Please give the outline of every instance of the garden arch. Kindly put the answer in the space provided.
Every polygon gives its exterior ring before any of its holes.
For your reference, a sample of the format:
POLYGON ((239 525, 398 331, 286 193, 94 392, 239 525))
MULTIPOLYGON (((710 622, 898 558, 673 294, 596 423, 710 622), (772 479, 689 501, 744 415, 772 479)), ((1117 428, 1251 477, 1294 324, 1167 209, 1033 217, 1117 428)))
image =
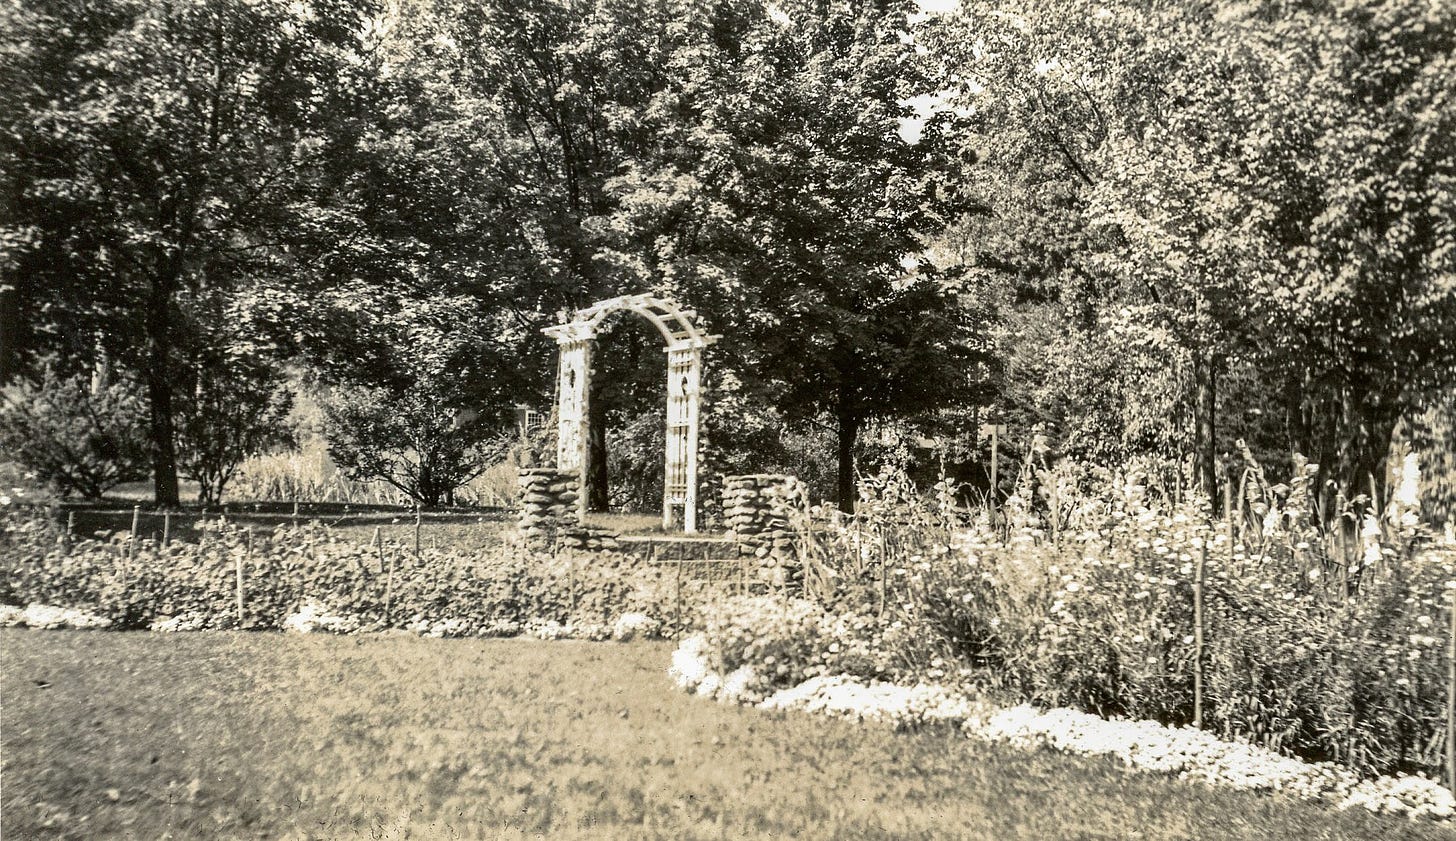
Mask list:
POLYGON ((628 310, 649 320, 665 338, 667 359, 667 398, 663 514, 664 528, 671 528, 675 508, 681 511, 684 532, 696 532, 698 447, 701 392, 702 350, 718 338, 704 334, 694 324, 695 311, 682 309, 674 300, 645 294, 614 297, 577 311, 570 321, 542 330, 558 342, 559 356, 557 391, 558 442, 557 470, 576 473, 579 478, 578 512, 585 515, 588 456, 589 406, 592 344, 601 325, 609 316, 628 310))

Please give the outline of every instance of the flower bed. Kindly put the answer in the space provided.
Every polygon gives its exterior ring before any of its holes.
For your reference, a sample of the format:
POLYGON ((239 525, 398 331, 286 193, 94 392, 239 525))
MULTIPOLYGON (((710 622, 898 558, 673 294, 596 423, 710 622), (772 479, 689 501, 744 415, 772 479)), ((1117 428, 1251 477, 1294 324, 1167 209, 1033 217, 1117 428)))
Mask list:
MULTIPOLYGON (((1186 725, 1193 720, 1195 671, 1202 671, 1202 725, 1218 736, 1309 759, 1337 762, 1361 776, 1444 770, 1447 625, 1456 579, 1456 546, 1429 535, 1416 518, 1410 479, 1415 466, 1407 459, 1397 494, 1381 507, 1353 509, 1327 526, 1315 512, 1316 471, 1304 464, 1289 485, 1268 487, 1250 478, 1242 516, 1211 523, 1203 500, 1174 501, 1157 491, 1157 476, 1134 469, 1114 472, 1068 467, 1038 472, 996 511, 964 512, 942 494, 927 500, 883 477, 855 523, 816 523, 806 555, 804 595, 825 615, 871 617, 876 633, 843 637, 816 629, 815 650, 794 653, 794 661, 821 666, 798 679, 843 673, 862 680, 957 683, 1040 708, 1071 708, 1110 717, 1186 725), (873 668, 824 661, 835 645, 866 645, 873 668), (1195 646, 1195 582, 1201 566, 1203 646, 1195 646)), ((727 666, 764 664, 738 654, 762 642, 713 639, 727 666)))
POLYGON ((701 621, 701 605, 718 595, 711 584, 678 578, 636 557, 612 553, 539 553, 517 545, 502 545, 475 553, 425 548, 416 553, 398 545, 362 545, 345 540, 321 525, 287 526, 261 533, 221 520, 202 524, 199 539, 161 545, 151 540, 74 540, 41 511, 0 506, 0 605, 7 605, 6 622, 37 627, 109 627, 170 632, 217 629, 347 632, 399 629, 430 636, 510 636, 525 634, 546 638, 626 639, 675 632, 667 617, 687 628, 701 621), (58 605, 55 609, 19 608, 26 605, 58 605))
POLYGON ((934 684, 899 685, 881 681, 865 681, 847 675, 817 676, 764 697, 753 690, 756 680, 751 666, 744 665, 725 675, 714 670, 715 653, 707 636, 698 633, 683 640, 673 654, 669 675, 680 688, 721 702, 753 705, 763 710, 794 710, 910 729, 934 723, 959 726, 967 737, 1029 748, 1044 747, 1082 755, 1104 755, 1118 758, 1130 769, 1179 775, 1183 779, 1239 789, 1276 792, 1329 802, 1339 808, 1363 808, 1376 813, 1403 814, 1415 818, 1450 820, 1456 813, 1456 798, 1437 782, 1421 776, 1393 775, 1362 780, 1346 768, 1330 763, 1307 763, 1243 742, 1222 740, 1204 731, 1162 725, 1155 722, 1103 718, 1069 709, 1040 710, 1027 705, 999 709, 958 690, 934 684))

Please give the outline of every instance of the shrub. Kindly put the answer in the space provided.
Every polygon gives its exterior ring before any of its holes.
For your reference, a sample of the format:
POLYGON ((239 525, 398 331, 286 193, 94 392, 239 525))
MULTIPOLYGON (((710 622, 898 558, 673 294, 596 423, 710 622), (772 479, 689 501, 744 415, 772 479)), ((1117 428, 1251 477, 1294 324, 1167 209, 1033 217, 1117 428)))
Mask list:
POLYGON ((125 375, 93 387, 88 375, 62 378, 52 366, 46 366, 38 382, 18 381, 0 391, 0 447, 45 482, 64 492, 95 499, 118 484, 145 478, 149 461, 147 439, 147 407, 135 382, 125 375))
POLYGON ((187 388, 178 392, 177 438, 179 466, 183 474, 199 483, 199 502, 207 506, 218 502, 241 462, 294 442, 287 420, 293 400, 280 372, 260 360, 221 352, 204 354, 195 361, 187 388))
POLYGON ((454 492, 502 458, 509 440, 483 418, 461 422, 462 414, 438 392, 422 382, 395 394, 383 389, 358 386, 341 387, 324 402, 329 454, 355 480, 379 480, 394 486, 411 499, 432 506, 453 501, 454 492))

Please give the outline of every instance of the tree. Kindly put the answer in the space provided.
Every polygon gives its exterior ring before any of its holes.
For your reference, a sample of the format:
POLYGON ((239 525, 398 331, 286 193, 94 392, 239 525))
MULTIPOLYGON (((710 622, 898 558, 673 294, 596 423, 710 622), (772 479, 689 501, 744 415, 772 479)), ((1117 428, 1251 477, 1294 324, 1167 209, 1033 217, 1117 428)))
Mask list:
POLYGON ((944 207, 937 186, 944 154, 942 116, 917 145, 902 141, 897 128, 910 109, 901 102, 926 76, 905 34, 908 8, 856 9, 791 3, 775 14, 755 3, 739 9, 726 4, 708 19, 706 42, 686 47, 673 57, 674 85, 657 96, 650 111, 660 140, 653 157, 614 181, 623 209, 613 220, 615 262, 653 286, 692 302, 724 340, 717 356, 740 360, 736 372, 793 420, 828 417, 837 432, 839 504, 849 510, 855 501, 854 454, 858 434, 870 420, 917 413, 952 404, 973 392, 976 353, 968 339, 971 324, 930 265, 909 266, 944 207))
POLYGON ((237 468, 246 459, 295 443, 287 417, 294 401, 283 372, 243 311, 243 300, 215 300, 187 302, 191 317, 180 344, 188 349, 188 358, 178 371, 177 410, 177 440, 180 472, 199 484, 199 502, 204 505, 217 505, 237 468))
POLYGON ((96 324, 118 354, 144 375, 150 411, 150 443, 156 502, 178 503, 174 375, 179 366, 178 330, 183 293, 205 287, 227 288, 261 275, 285 276, 297 269, 300 256, 286 247, 328 164, 337 165, 358 139, 351 123, 368 105, 365 82, 372 71, 371 5, 348 0, 155 3, 123 1, 105 4, 37 3, 6 36, 8 44, 40 44, 20 49, 42 70, 27 82, 37 87, 6 120, 14 143, 6 157, 22 166, 18 233, 7 238, 6 263, 27 287, 22 298, 72 325, 96 324))
MULTIPOLYGON (((1213 491, 1217 452, 1230 452, 1234 438, 1259 434, 1264 450, 1309 454, 1339 484, 1361 488, 1386 451, 1392 423, 1422 395, 1451 384, 1451 276, 1450 217, 1452 10, 1418 3, 1304 5, 1272 2, 1225 8, 1151 2, 1096 4, 1060 0, 1023 6, 1018 16, 978 2, 945 23, 931 50, 949 60, 963 81, 951 104, 967 112, 976 162, 964 170, 969 192, 980 200, 947 244, 975 289, 989 294, 1011 327, 1037 310, 1096 341, 1109 330, 1168 335, 1167 361, 1186 359, 1184 392, 1192 427, 1185 432, 1196 456, 1200 484, 1213 491), (1220 380, 1238 385, 1220 399, 1220 380)), ((1036 361, 1060 343, 1026 342, 1007 329, 1002 346, 1018 370, 1080 366, 1078 359, 1036 361)), ((1134 381, 1116 390, 1120 401, 1151 406, 1166 398, 1134 381)), ((1069 416, 1087 416, 1089 407, 1070 394, 1069 416)), ((1102 433, 1112 441, 1122 433, 1110 422, 1102 433)))
POLYGON ((335 310, 337 331, 348 336, 359 355, 356 359, 336 359, 321 369, 326 432, 332 458, 355 479, 386 481, 419 503, 433 506, 452 499, 454 490, 474 478, 503 454, 510 427, 510 396, 517 387, 508 350, 492 341, 478 303, 470 298, 439 296, 423 300, 374 295, 378 290, 361 284, 339 300, 347 306, 335 310))
MULTIPOLYGON (((1125 273, 1177 280, 1151 286, 1188 319, 1200 392, 1201 444, 1212 449, 1213 377, 1221 356, 1240 353, 1269 370, 1270 399, 1286 419, 1286 444, 1322 465, 1325 475, 1349 490, 1379 476, 1395 422, 1420 404, 1422 393, 1456 384, 1456 340, 1450 330, 1456 299, 1448 280, 1456 271, 1456 204, 1445 187, 1456 173, 1455 115, 1452 48, 1456 43, 1456 10, 1422 3, 1391 2, 1371 11, 1364 4, 1337 3, 1310 9, 1273 2, 1184 23, 1173 35, 1150 37, 1119 93, 1129 113, 1100 152, 1105 175, 1094 192, 1096 215, 1124 238, 1115 258, 1125 273)), ((1203 467, 1212 486, 1211 452, 1203 467)))
POLYGON ((53 365, 44 364, 38 382, 18 379, 0 391, 0 445, 9 456, 36 473, 39 479, 65 493, 76 493, 94 500, 116 485, 144 477, 146 460, 145 409, 136 381, 126 375, 105 381, 82 374, 66 377, 59 374, 53 365))

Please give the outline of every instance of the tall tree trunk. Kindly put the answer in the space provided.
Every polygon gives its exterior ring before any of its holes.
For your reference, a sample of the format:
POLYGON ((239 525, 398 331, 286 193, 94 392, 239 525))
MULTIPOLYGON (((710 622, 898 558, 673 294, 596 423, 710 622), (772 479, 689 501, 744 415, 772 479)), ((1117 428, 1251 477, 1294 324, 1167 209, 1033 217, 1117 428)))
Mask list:
POLYGON ((1216 511, 1219 497, 1218 479, 1216 467, 1216 431, 1215 422, 1217 405, 1216 388, 1218 358, 1210 349, 1198 349, 1194 355, 1195 400, 1194 409, 1195 432, 1194 449, 1196 483, 1204 495, 1211 511, 1216 511))
POLYGON ((838 413, 838 454, 837 497, 840 510, 846 513, 853 513, 857 494, 854 471, 854 451, 861 422, 860 418, 851 409, 846 407, 843 392, 841 398, 841 406, 838 413))
POLYGON ((171 307, 175 279, 165 274, 152 278, 146 317, 147 345, 147 383, 151 416, 150 435, 155 503, 160 506, 175 506, 180 505, 172 398, 173 394, 171 355, 171 307))
POLYGON ((18 373, 18 354, 20 319, 19 289, 15 285, 5 284, 0 286, 0 387, 8 384, 18 373))
POLYGON ((589 402, 589 424, 587 454, 587 503, 589 511, 604 512, 609 509, 609 478, 606 443, 607 423, 605 402, 598 392, 589 402))

